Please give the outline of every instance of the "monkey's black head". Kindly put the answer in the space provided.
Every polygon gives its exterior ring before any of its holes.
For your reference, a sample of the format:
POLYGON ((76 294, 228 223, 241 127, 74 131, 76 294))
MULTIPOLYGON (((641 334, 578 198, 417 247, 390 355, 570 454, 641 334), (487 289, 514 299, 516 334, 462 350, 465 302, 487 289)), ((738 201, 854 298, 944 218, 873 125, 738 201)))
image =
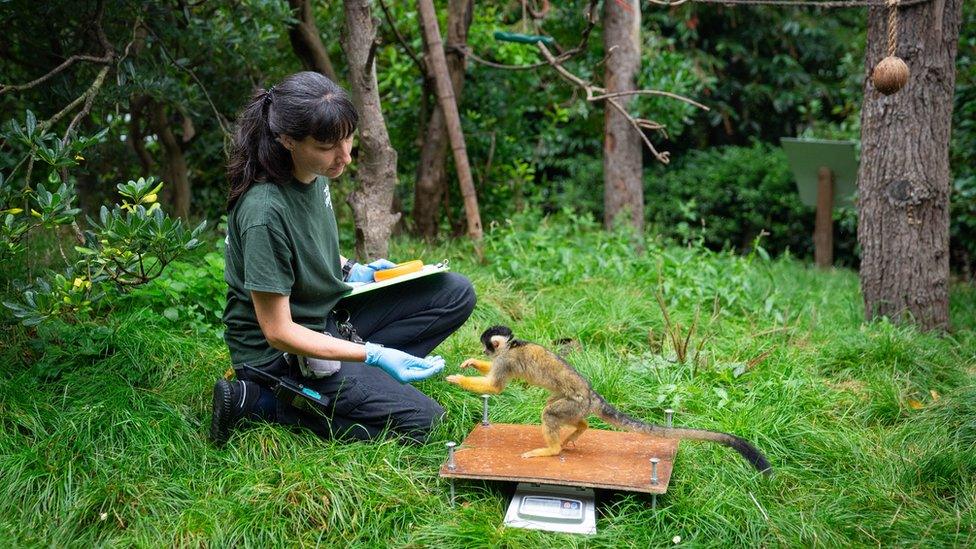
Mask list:
POLYGON ((509 327, 501 325, 496 325, 489 328, 483 332, 480 338, 485 350, 486 354, 490 356, 494 354, 503 344, 507 346, 513 339, 513 333, 509 327))

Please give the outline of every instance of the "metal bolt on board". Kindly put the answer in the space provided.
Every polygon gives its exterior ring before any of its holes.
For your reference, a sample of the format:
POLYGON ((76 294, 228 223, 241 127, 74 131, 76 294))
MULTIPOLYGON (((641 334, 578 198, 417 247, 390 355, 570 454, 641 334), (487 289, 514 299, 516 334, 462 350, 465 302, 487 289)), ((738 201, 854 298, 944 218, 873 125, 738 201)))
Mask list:
POLYGON ((448 460, 447 465, 448 469, 452 471, 456 469, 455 455, 455 451, 456 443, 452 441, 445 444, 448 450, 448 460))

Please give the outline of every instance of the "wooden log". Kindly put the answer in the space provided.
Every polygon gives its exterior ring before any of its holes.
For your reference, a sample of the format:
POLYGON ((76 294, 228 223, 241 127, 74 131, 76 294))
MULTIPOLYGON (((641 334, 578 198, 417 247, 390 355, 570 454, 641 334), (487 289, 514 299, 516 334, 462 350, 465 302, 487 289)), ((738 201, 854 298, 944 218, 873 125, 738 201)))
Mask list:
POLYGON ((483 234, 477 198, 470 169, 464 136, 461 127, 460 118, 449 74, 435 11, 432 0, 418 0, 417 4, 427 48, 426 55, 427 64, 434 76, 438 102, 444 114, 466 213, 468 234, 473 241, 480 242, 483 234))

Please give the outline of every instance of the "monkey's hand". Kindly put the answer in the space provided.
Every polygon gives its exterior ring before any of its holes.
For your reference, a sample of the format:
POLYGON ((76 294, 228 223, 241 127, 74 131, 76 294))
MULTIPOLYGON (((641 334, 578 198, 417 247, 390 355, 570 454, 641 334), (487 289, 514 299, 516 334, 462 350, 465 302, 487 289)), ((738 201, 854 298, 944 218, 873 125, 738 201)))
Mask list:
POLYGON ((473 367, 483 374, 487 374, 491 368, 491 362, 471 358, 463 362, 460 366, 461 369, 469 368, 473 367))
POLYGON ((450 376, 446 376, 445 380, 450 383, 457 385, 460 385, 460 381, 459 383, 460 378, 464 377, 465 376, 457 375, 448 375, 450 376))

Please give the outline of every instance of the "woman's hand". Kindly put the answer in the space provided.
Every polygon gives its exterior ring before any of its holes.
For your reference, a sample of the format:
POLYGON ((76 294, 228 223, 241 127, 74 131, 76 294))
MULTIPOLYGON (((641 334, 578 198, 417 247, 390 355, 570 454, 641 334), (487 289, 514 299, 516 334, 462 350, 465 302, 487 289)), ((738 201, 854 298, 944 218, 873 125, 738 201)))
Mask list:
POLYGON ((367 283, 375 280, 374 276, 376 271, 388 269, 396 267, 396 264, 386 259, 379 259, 365 265, 357 263, 352 267, 348 277, 347 282, 367 283))
POLYGON ((366 364, 379 367, 401 383, 407 383, 422 380, 434 375, 443 370, 446 361, 441 356, 432 356, 422 359, 396 349, 384 347, 373 343, 366 343, 366 364))

